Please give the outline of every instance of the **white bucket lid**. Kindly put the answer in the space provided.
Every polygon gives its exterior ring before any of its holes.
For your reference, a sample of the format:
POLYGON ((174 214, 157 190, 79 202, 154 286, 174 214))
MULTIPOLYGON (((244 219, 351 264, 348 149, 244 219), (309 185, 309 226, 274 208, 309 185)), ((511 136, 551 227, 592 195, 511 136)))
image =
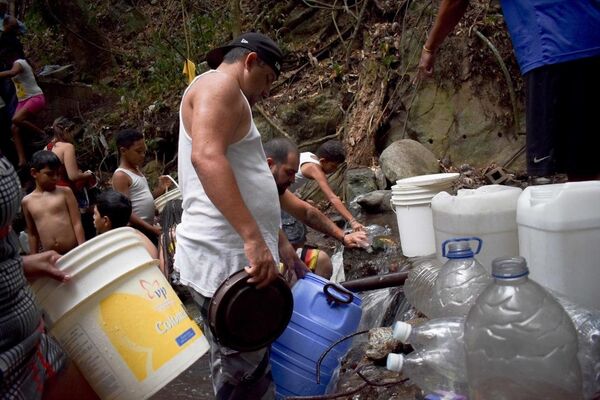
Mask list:
POLYGON ((392 198, 393 201, 408 201, 427 200, 431 200, 435 195, 434 193, 424 194, 426 193, 422 194, 408 195, 399 195, 393 194, 391 198, 392 198))
POLYGON ((402 179, 396 181, 397 184, 402 185, 406 184, 410 185, 421 186, 439 185, 446 184, 451 184, 459 178, 460 174, 458 173, 440 173, 438 174, 420 175, 402 179))
POLYGON ((392 207, 393 206, 417 206, 421 205, 426 206, 430 206, 431 204, 431 199, 425 199, 423 200, 410 200, 406 201, 402 200, 391 200, 392 207))
POLYGON ((404 190, 402 189, 398 189, 394 187, 392 187, 392 193, 395 194, 401 195, 408 194, 406 195, 415 194, 422 194, 435 193, 440 192, 437 190, 433 190, 429 188, 408 189, 404 190))

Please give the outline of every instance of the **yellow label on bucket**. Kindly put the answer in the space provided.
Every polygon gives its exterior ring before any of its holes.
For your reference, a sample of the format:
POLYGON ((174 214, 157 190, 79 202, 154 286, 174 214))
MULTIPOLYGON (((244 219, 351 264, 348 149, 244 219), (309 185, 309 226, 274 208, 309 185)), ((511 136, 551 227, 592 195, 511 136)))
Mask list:
POLYGON ((170 286, 162 276, 157 278, 157 274, 149 274, 141 279, 131 282, 124 288, 127 292, 118 292, 110 295, 100 302, 100 326, 138 381, 142 381, 192 343, 202 336, 202 332, 194 322, 189 318, 180 301, 170 286))

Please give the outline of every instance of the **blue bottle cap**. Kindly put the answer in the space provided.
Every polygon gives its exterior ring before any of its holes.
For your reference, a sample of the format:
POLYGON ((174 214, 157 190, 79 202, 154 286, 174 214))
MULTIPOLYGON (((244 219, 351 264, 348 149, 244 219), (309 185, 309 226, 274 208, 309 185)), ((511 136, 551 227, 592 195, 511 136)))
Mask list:
POLYGON ((454 259, 471 258, 475 256, 470 246, 469 242, 465 241, 455 241, 457 242, 452 242, 448 244, 448 252, 445 256, 450 259, 454 259))
POLYGON ((502 257, 492 260, 492 276, 496 278, 503 279, 512 279, 527 276, 529 273, 526 260, 522 257, 502 257))

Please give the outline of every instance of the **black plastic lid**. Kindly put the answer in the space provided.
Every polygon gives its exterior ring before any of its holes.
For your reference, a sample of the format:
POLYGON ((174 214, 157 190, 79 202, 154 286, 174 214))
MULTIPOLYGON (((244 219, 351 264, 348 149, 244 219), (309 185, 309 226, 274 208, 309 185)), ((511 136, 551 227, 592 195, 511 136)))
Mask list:
POLYGON ((210 302, 208 312, 210 329, 214 336, 220 344, 239 351, 253 351, 267 346, 278 338, 284 331, 291 318, 293 307, 293 299, 291 291, 284 279, 280 276, 269 286, 258 290, 255 285, 247 282, 250 277, 243 269, 232 275, 220 285, 210 302))

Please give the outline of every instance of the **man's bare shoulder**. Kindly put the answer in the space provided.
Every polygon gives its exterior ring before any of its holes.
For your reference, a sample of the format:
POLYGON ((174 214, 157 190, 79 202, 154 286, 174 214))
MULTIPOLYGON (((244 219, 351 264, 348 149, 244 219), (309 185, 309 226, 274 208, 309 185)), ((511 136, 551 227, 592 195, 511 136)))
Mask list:
POLYGON ((197 80, 189 90, 187 98, 192 104, 198 101, 209 100, 212 102, 221 100, 224 101, 230 101, 234 99, 241 99, 241 93, 239 85, 236 79, 230 75, 225 73, 213 72, 215 73, 210 73, 197 80))

